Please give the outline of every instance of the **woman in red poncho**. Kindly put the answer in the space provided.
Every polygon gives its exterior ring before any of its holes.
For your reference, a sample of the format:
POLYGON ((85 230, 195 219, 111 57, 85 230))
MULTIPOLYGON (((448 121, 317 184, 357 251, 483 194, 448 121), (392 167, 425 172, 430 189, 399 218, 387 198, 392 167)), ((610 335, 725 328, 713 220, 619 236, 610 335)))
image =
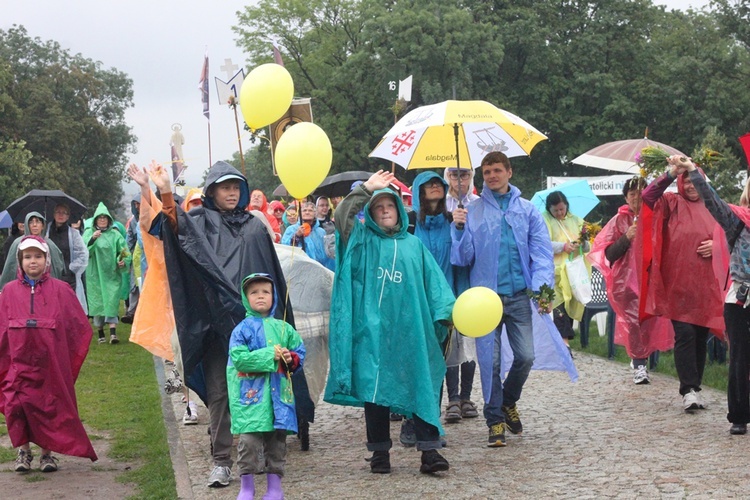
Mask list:
POLYGON ((615 343, 625 346, 628 355, 633 361, 634 374, 633 381, 638 385, 650 383, 646 366, 648 357, 653 351, 671 349, 673 333, 669 321, 658 317, 653 317, 640 321, 638 309, 640 293, 639 274, 640 268, 638 256, 642 236, 637 230, 636 218, 641 206, 641 190, 646 184, 642 178, 635 177, 626 182, 622 190, 627 204, 620 207, 617 214, 609 221, 595 239, 591 251, 587 257, 601 272, 605 280, 609 301, 617 316, 615 328, 615 343))
POLYGON ((20 447, 15 468, 17 472, 29 472, 33 458, 29 444, 33 442, 41 447, 40 469, 43 473, 57 471, 57 459, 51 455, 51 451, 98 460, 79 417, 74 385, 89 348, 93 332, 74 292, 65 282, 52 278, 49 273, 49 250, 44 240, 35 236, 25 236, 18 247, 18 265, 17 278, 5 286, 0 297, 0 412, 5 415, 8 433, 13 446, 20 447))
POLYGON ((644 265, 648 271, 647 291, 642 297, 642 313, 670 319, 674 330, 674 360, 680 383, 679 393, 683 398, 683 410, 688 411, 706 408, 706 403, 700 395, 703 374, 706 361, 707 341, 710 330, 723 338, 724 326, 722 288, 713 265, 714 256, 723 258, 727 251, 723 232, 705 206, 684 168, 673 165, 643 192, 644 220, 652 219, 651 224, 644 228, 644 265), (678 194, 664 192, 676 178, 678 194))

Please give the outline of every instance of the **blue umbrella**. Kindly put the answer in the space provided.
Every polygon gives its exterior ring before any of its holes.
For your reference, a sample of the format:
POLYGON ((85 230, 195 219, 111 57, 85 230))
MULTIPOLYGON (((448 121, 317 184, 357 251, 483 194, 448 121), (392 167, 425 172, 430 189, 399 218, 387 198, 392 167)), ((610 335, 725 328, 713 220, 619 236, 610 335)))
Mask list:
POLYGON ((13 223, 12 219, 7 210, 3 210, 5 211, 0 212, 0 229, 11 228, 13 223))
POLYGON ((569 212, 582 218, 589 214, 600 202, 598 198, 592 191, 587 181, 583 179, 572 180, 551 188, 535 193, 530 201, 543 213, 546 209, 546 200, 549 194, 556 191, 560 191, 567 197, 569 204, 569 212))

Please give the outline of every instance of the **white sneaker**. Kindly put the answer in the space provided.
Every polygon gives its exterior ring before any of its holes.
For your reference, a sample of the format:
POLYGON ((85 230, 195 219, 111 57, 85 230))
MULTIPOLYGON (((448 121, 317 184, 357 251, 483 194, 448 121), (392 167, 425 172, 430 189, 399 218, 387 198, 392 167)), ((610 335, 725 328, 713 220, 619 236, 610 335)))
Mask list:
POLYGON ((699 410, 700 409, 706 409, 708 408, 708 404, 704 399, 701 392, 697 392, 696 395, 699 410))
POLYGON ((648 372, 646 366, 640 366, 634 370, 633 380, 634 384, 638 385, 649 384, 650 380, 648 372))
POLYGON ((231 480, 231 471, 229 467, 223 466, 215 466, 208 479, 208 487, 224 487, 228 486, 231 480))
POLYGON ((197 405, 191 401, 187 406, 183 418, 183 425, 194 425, 198 423, 198 412, 197 405))
POLYGON ((699 398, 696 392, 692 389, 683 396, 683 407, 685 411, 695 410, 700 408, 699 398))

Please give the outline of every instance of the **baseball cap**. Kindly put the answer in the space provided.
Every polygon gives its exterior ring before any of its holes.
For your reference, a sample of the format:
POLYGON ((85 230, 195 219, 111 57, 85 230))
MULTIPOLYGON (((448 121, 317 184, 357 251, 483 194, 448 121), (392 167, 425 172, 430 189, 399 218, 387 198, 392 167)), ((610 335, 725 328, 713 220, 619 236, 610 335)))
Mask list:
POLYGON ((18 252, 31 248, 37 248, 43 251, 45 254, 48 253, 48 248, 47 244, 40 240, 36 238, 30 237, 25 237, 21 242, 18 247, 18 252))
POLYGON ((254 273, 245 278, 242 283, 242 287, 243 293, 251 283, 261 281, 265 281, 270 283, 274 286, 274 281, 268 274, 262 273, 254 273))
POLYGON ((227 174, 222 176, 215 181, 214 180, 214 184, 218 184, 225 181, 233 179, 239 180, 239 181, 243 182, 244 180, 241 176, 234 174, 227 174))

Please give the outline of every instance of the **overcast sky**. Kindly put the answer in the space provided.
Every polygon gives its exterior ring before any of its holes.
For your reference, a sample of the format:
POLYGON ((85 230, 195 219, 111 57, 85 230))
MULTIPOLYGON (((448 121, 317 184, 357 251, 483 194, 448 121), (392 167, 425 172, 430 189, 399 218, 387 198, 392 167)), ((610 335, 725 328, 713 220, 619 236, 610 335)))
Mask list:
MULTIPOLYGON (((207 121, 203 115, 198 86, 205 50, 210 57, 211 131, 212 161, 229 158, 238 149, 233 114, 227 106, 218 102, 214 77, 219 77, 226 81, 226 75, 220 68, 228 57, 242 68, 245 64, 245 58, 235 42, 231 26, 237 23, 236 12, 245 5, 254 4, 252 0, 221 0, 216 2, 189 0, 130 0, 126 2, 103 2, 99 0, 0 0, 0 29, 6 30, 16 23, 25 26, 30 36, 58 42, 64 48, 124 72, 134 81, 134 107, 127 111, 126 118, 138 139, 137 152, 129 161, 145 166, 153 159, 162 162, 170 162, 169 145, 173 123, 181 124, 185 142, 183 150, 189 168, 186 178, 188 185, 197 185, 209 163, 208 152, 207 121)), ((670 8, 699 8, 708 4, 708 0, 671 0, 660 2, 670 8)), ((243 148, 248 147, 247 133, 243 135, 243 148)), ((137 191, 132 183, 125 190, 130 193, 137 191)))

